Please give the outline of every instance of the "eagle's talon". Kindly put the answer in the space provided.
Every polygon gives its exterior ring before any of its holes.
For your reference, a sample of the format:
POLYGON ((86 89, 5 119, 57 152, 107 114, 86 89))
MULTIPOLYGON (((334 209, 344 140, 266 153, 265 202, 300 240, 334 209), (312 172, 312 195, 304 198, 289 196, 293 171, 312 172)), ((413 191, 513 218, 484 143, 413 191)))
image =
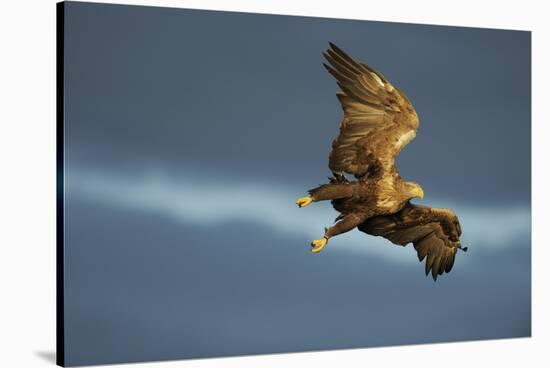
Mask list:
POLYGON ((309 195, 308 197, 304 197, 300 198, 295 202, 300 208, 309 205, 313 200, 309 195))
POLYGON ((313 240, 311 243, 311 251, 314 253, 318 253, 323 250, 326 245, 328 241, 329 240, 325 237, 321 238, 323 239, 313 240))

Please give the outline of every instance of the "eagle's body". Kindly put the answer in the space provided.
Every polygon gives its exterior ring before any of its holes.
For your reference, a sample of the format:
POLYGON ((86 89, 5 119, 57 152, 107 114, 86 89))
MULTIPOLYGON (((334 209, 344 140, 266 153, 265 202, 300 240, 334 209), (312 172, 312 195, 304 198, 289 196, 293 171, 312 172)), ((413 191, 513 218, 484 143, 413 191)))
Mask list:
POLYGON ((407 194, 406 188, 407 184, 397 173, 383 177, 367 180, 362 180, 348 181, 343 176, 329 184, 322 185, 314 189, 310 190, 310 195, 314 201, 326 199, 331 199, 334 208, 344 216, 347 214, 356 213, 369 214, 364 217, 369 217, 397 212, 403 207, 410 198, 407 194))
POLYGON ((324 55, 330 65, 324 64, 326 68, 336 79, 341 91, 336 93, 344 111, 339 135, 333 142, 329 160, 329 167, 334 174, 329 183, 310 190, 308 197, 300 198, 296 203, 301 207, 317 201, 331 200, 334 207, 339 213, 336 224, 326 230, 323 238, 312 242, 312 252, 319 252, 325 247, 329 238, 357 227, 368 234, 384 236, 394 243, 402 245, 413 242, 421 260, 427 255, 426 272, 432 271, 434 279, 444 271, 450 271, 456 250, 461 248, 459 240, 460 230, 458 220, 452 211, 432 209, 411 204, 410 200, 416 197, 423 198, 424 193, 419 185, 401 178, 395 165, 395 158, 408 143, 415 138, 419 123, 418 115, 405 94, 392 85, 378 72, 366 65, 358 62, 332 44, 324 55), (355 180, 349 181, 343 173, 354 175, 355 180))

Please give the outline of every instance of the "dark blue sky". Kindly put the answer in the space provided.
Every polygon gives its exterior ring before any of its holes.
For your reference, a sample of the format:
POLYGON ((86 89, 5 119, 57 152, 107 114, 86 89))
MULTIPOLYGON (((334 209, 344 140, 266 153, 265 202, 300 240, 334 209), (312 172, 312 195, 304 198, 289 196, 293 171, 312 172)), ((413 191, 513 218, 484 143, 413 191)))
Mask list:
POLYGON ((524 32, 159 8, 76 3, 66 3, 65 65, 66 225, 66 352, 68 365, 358 347, 524 336, 530 336, 530 172, 530 33, 524 32), (453 207, 460 217, 469 254, 459 254, 454 270, 436 282, 426 279, 411 247, 401 248, 356 231, 334 239, 321 255, 309 254, 309 244, 336 215, 327 203, 299 210, 292 202, 306 190, 326 180, 328 153, 342 114, 335 96, 337 85, 320 63, 330 40, 360 60, 376 68, 408 95, 422 119, 417 137, 402 153, 397 162, 402 176, 422 184, 428 205, 453 207))

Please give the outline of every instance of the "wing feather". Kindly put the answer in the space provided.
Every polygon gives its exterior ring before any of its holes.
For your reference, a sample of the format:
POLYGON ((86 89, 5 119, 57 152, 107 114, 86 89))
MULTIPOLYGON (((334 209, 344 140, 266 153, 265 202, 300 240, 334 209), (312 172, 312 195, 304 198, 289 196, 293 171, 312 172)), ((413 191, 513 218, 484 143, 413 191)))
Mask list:
POLYGON ((425 261, 425 275, 431 274, 434 282, 439 275, 450 272, 453 267, 457 250, 462 248, 460 241, 461 230, 457 216, 449 209, 435 209, 408 203, 401 211, 395 214, 384 216, 378 216, 370 219, 358 226, 359 230, 371 235, 383 236, 395 244, 404 246, 412 242, 420 262, 425 261))
POLYGON ((369 172, 369 167, 375 165, 381 165, 382 170, 370 170, 378 175, 383 175, 394 168, 395 157, 406 144, 415 137, 414 133, 418 127, 418 117, 412 105, 404 94, 388 82, 384 76, 370 67, 356 61, 335 45, 330 42, 330 47, 323 55, 329 64, 323 64, 327 70, 336 80, 341 90, 336 93, 344 111, 344 117, 340 127, 339 136, 334 140, 329 158, 329 167, 334 172, 346 172, 359 177, 369 172))

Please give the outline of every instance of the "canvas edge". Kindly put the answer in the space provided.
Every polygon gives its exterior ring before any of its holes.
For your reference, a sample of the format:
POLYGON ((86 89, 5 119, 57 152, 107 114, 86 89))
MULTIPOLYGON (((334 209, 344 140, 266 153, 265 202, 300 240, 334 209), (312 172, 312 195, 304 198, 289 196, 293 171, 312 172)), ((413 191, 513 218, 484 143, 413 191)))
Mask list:
POLYGON ((56 364, 60 366, 65 366, 64 300, 64 46, 65 2, 58 2, 56 5, 56 364))

